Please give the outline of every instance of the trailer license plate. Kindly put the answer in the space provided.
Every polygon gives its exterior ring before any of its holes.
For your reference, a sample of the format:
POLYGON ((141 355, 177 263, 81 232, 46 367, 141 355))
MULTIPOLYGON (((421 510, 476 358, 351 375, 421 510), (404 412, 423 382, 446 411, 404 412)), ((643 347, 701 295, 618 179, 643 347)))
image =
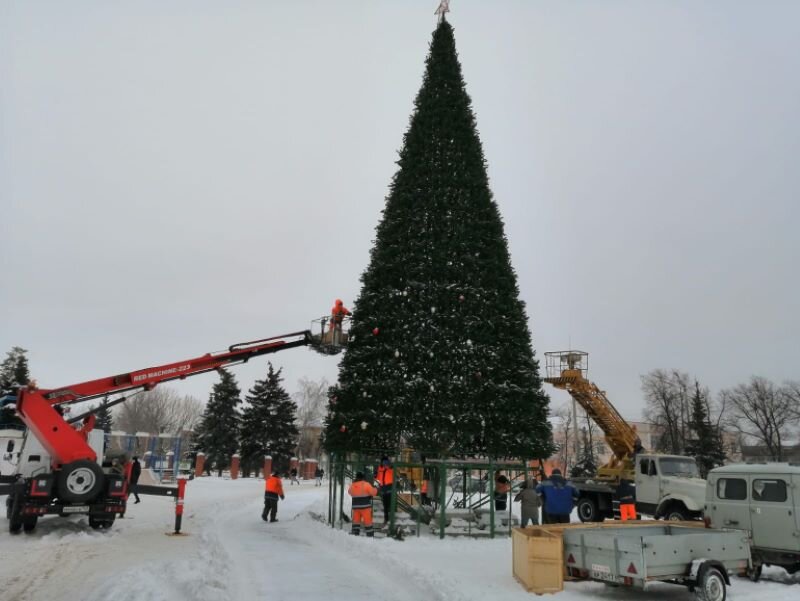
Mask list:
POLYGON ((62 513, 84 513, 89 511, 89 506, 68 506, 62 508, 62 513))
POLYGON ((591 564, 591 575, 593 579, 611 581, 615 580, 612 574, 609 566, 597 564, 591 564))

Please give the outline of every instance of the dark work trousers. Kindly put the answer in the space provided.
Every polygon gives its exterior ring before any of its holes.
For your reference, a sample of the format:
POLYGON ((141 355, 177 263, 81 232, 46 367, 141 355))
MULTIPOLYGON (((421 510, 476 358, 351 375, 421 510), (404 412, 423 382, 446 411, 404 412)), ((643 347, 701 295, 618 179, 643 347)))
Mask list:
POLYGON ((389 522, 391 506, 391 485, 381 487, 381 497, 384 513, 384 523, 388 524, 389 522))
POLYGON ((140 500, 138 493, 138 483, 136 482, 131 482, 129 487, 128 496, 128 498, 131 494, 134 495, 137 503, 141 501, 140 500))
POLYGON ((566 523, 570 523, 570 514, 551 514, 547 514, 547 523, 551 524, 566 523))
POLYGON ((262 519, 267 522, 268 518, 270 522, 276 522, 276 517, 278 505, 278 498, 270 498, 265 495, 265 504, 264 509, 262 513, 262 519))

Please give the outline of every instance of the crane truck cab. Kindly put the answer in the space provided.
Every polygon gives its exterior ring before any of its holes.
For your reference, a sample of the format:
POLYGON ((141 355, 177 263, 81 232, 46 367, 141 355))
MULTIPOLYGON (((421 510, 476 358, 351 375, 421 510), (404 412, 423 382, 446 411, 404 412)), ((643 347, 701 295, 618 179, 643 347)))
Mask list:
POLYGON ((737 464, 716 468, 710 471, 707 481, 705 515, 706 523, 713 528, 731 528, 745 530, 750 534, 753 563, 752 579, 756 581, 760 577, 762 565, 775 565, 783 567, 791 574, 800 571, 800 465, 784 463, 768 463, 764 464, 737 464))
MULTIPOLYGON (((706 481, 699 477, 698 469, 694 458, 675 455, 640 453, 634 457, 635 472, 634 481, 636 498, 636 509, 638 514, 675 521, 698 519, 702 517, 706 494, 706 481)), ((578 517, 584 522, 602 521, 607 518, 614 518, 614 503, 616 484, 599 478, 576 479, 571 480, 580 495, 577 504, 578 517)))

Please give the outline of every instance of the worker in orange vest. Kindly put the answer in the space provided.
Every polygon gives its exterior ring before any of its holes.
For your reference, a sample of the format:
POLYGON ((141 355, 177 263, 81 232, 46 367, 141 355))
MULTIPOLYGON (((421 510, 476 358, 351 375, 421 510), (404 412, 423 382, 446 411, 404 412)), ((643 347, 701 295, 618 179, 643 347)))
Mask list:
POLYGON ((428 494, 429 490, 429 481, 427 477, 423 475, 423 479, 421 484, 420 491, 421 504, 426 506, 431 504, 428 494))
POLYGON ((373 527, 372 498, 378 494, 378 490, 373 486, 364 480, 364 476, 363 472, 356 472, 354 480, 348 490, 348 494, 352 497, 352 527, 351 534, 358 536, 360 533, 360 525, 363 521, 367 537, 374 537, 373 527))
POLYGON ((381 464, 376 471, 375 478, 378 482, 380 486, 380 492, 384 513, 384 525, 388 525, 391 505, 391 497, 392 485, 394 478, 394 470, 388 457, 384 455, 381 459, 381 464))
POLYGON ((269 515, 269 522, 277 522, 276 517, 279 497, 282 501, 285 498, 281 479, 278 474, 278 470, 273 470, 272 475, 266 480, 265 487, 265 505, 262 514, 262 520, 267 521, 269 515))
POLYGON ((334 329, 341 331, 342 327, 342 323, 345 316, 351 315, 351 312, 343 305, 343 301, 337 298, 331 312, 330 330, 334 329))

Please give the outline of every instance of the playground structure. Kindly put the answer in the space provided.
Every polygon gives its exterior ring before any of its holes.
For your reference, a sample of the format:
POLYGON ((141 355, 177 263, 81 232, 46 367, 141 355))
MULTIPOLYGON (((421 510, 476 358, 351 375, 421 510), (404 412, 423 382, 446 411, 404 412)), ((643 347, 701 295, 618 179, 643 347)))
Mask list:
MULTIPOLYGON (((540 471, 521 461, 507 461, 484 458, 431 458, 407 448, 396 455, 398 460, 391 463, 394 468, 388 524, 389 532, 394 535, 411 534, 420 536, 424 528, 441 539, 447 536, 464 536, 481 537, 510 536, 513 527, 520 524, 514 515, 513 498, 520 489, 521 484, 540 471), (495 477, 498 472, 506 476, 510 482, 511 490, 507 495, 505 510, 495 510, 495 477), (423 503, 421 490, 423 479, 428 481, 428 505, 423 503)), ((349 520, 349 500, 347 489, 356 472, 363 472, 369 480, 379 465, 382 452, 369 453, 329 454, 330 470, 327 523, 333 528, 342 529, 349 520)), ((385 520, 380 495, 373 499, 373 514, 376 525, 385 520)))

